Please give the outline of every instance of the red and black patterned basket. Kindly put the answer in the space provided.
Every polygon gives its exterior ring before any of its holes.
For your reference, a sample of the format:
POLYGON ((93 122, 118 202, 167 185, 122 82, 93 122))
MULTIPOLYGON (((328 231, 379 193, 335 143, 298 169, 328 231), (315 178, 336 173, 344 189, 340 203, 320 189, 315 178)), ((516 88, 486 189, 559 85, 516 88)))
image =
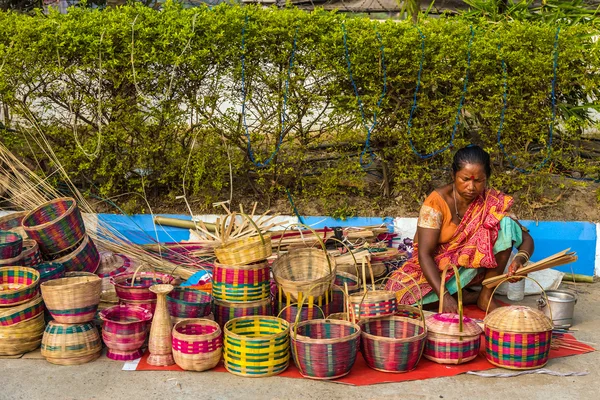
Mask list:
POLYGON ((222 331, 220 327, 216 322, 205 319, 184 319, 175 324, 172 331, 172 350, 175 363, 181 368, 185 370, 196 371, 204 371, 216 367, 221 358, 223 344, 222 331))
POLYGON ((86 272, 95 273, 99 266, 101 261, 99 253, 93 241, 88 235, 84 235, 83 239, 77 248, 70 253, 52 261, 57 263, 61 263, 64 267, 66 272, 86 272))
POLYGON ((202 318, 208 316, 212 311, 212 297, 210 293, 191 288, 181 287, 175 287, 167 296, 167 303, 170 315, 177 318, 202 318))
POLYGON ((28 236, 38 242, 42 253, 48 256, 55 255, 77 246, 83 239, 85 235, 85 226, 79 209, 74 198, 60 198, 49 201, 31 211, 23 218, 22 222, 23 228, 28 236))
POLYGON ((25 303, 38 295, 39 291, 39 282, 40 276, 39 272, 32 268, 15 266, 0 268, 0 307, 10 307, 25 303))
POLYGON ((20 255, 22 251, 23 247, 23 238, 18 233, 10 231, 0 231, 0 259, 9 259, 14 258, 20 255))

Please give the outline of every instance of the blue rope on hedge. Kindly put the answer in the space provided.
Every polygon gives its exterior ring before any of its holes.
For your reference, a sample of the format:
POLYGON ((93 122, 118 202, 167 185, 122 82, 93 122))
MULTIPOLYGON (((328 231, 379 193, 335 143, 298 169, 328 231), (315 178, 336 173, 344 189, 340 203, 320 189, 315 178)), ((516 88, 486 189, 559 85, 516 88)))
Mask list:
MULTIPOLYGON (((362 101, 358 91, 358 89, 353 77, 352 70, 347 41, 347 33, 344 22, 341 23, 343 35, 343 40, 349 78, 351 82, 358 104, 361 115, 362 123, 367 132, 367 136, 365 141, 365 145, 360 155, 359 161, 363 169, 368 168, 375 160, 374 154, 370 146, 371 136, 372 133, 377 124, 377 108, 373 113, 373 122, 370 127, 367 125, 362 101), (368 150, 370 160, 368 164, 363 164, 363 158, 368 150)), ((387 91, 387 71, 385 61, 385 50, 382 38, 378 31, 374 29, 380 44, 380 55, 382 64, 383 80, 383 88, 377 103, 377 107, 379 109, 387 91)))
POLYGON ((291 71, 293 67, 297 44, 297 37, 298 29, 296 26, 294 37, 292 51, 290 57, 285 85, 284 97, 281 115, 281 129, 276 147, 269 157, 265 162, 258 162, 255 157, 252 147, 251 139, 246 120, 246 100, 247 94, 245 82, 245 37, 248 20, 248 15, 246 15, 242 29, 241 52, 241 80, 242 102, 242 119, 246 138, 247 136, 247 150, 250 159, 256 167, 261 168, 267 167, 272 161, 280 149, 283 139, 285 128, 287 102, 288 98, 289 84, 291 77, 291 71))
POLYGON ((463 88, 454 123, 451 136, 450 141, 446 146, 431 153, 425 154, 420 153, 416 148, 412 136, 412 121, 417 108, 418 93, 421 83, 421 77, 423 68, 425 53, 425 35, 417 28, 421 41, 421 56, 416 86, 413 98, 413 103, 407 124, 407 134, 412 151, 421 159, 428 159, 447 150, 452 147, 458 126, 460 114, 462 109, 467 91, 469 74, 471 63, 471 48, 475 33, 475 31, 471 25, 470 27, 470 36, 467 51, 467 66, 465 75, 463 88))

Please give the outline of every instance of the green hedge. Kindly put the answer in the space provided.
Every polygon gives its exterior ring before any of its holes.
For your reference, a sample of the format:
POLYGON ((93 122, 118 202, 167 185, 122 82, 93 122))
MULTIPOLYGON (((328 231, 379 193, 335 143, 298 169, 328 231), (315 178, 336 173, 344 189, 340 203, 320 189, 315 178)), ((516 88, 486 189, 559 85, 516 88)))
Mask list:
MULTIPOLYGON (((367 136, 348 74, 341 24, 345 22, 352 71, 370 125, 383 84, 383 65, 377 33, 382 36, 388 87, 370 143, 379 157, 373 169, 388 171, 394 193, 402 195, 408 205, 415 206, 451 160, 451 149, 425 161, 416 156, 410 146, 406 130, 422 51, 418 28, 407 22, 390 21, 380 22, 319 10, 309 13, 292 8, 286 9, 228 6, 186 9, 169 2, 161 12, 138 5, 98 10, 74 8, 66 15, 25 15, 8 12, 0 14, 0 101, 10 109, 10 121, 3 121, 20 133, 5 132, 2 139, 13 150, 30 159, 44 159, 35 142, 43 131, 65 167, 81 184, 105 196, 142 191, 175 195, 183 193, 200 196, 207 202, 228 197, 230 164, 236 190, 252 188, 262 193, 282 195, 284 187, 321 197, 352 192, 377 196, 357 158, 367 136), (245 25, 245 78, 248 91, 247 118, 257 161, 264 161, 277 146, 288 68, 295 36, 297 41, 287 100, 287 119, 280 150, 267 168, 256 168, 249 160, 241 115, 241 32, 245 25)), ((557 74, 557 117, 550 161, 533 175, 502 173, 511 170, 496 141, 503 95, 502 57, 507 65, 508 103, 501 140, 519 168, 533 168, 545 159, 551 113, 551 88, 556 25, 526 22, 490 23, 482 20, 474 24, 460 18, 423 19, 418 27, 425 36, 425 53, 417 109, 413 120, 412 137, 418 152, 429 153, 448 145, 464 81, 471 23, 474 30, 468 88, 453 146, 480 143, 493 154, 497 164, 495 184, 510 192, 552 173, 578 172, 587 177, 600 178, 599 163, 580 158, 578 148, 583 130, 589 127, 588 106, 598 101, 600 53, 589 28, 581 25, 561 28, 557 74)))

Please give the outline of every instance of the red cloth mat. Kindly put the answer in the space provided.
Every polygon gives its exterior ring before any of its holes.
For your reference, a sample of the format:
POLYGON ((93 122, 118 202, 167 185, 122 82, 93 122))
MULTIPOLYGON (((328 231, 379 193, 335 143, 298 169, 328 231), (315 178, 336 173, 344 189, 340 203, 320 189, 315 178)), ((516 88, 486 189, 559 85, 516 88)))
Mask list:
MULTIPOLYGON (((350 373, 344 377, 331 381, 335 383, 340 383, 358 386, 385 383, 397 382, 454 376, 470 371, 481 371, 496 368, 485 359, 485 350, 483 337, 481 351, 477 358, 467 363, 459 365, 441 365, 428 360, 423 357, 415 370, 404 373, 386 373, 374 370, 368 367, 361 354, 357 355, 356 361, 350 373)), ((556 350, 551 350, 549 357, 551 359, 582 354, 595 351, 595 349, 577 341, 577 347, 583 350, 574 350, 561 348, 556 350)), ((150 353, 146 352, 137 365, 135 371, 184 371, 176 365, 165 367, 157 367, 149 365, 146 361, 150 353)), ((303 378, 290 356, 290 368, 277 376, 292 378, 303 378)), ((469 305, 466 310, 471 318, 483 318, 485 313, 469 305)), ((227 372, 221 362, 213 371, 218 372, 227 372)), ((565 335, 565 338, 574 339, 571 335, 565 335)))

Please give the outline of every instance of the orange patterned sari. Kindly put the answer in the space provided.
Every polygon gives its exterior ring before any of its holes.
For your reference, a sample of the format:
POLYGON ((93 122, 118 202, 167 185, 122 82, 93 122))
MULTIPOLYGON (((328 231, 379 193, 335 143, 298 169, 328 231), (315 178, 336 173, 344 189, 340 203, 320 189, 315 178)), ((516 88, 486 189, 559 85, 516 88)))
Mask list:
MULTIPOLYGON (((493 268, 497 266, 493 251, 494 244, 497 240, 500 221, 506 214, 513 202, 513 198, 493 189, 488 189, 484 194, 473 201, 449 241, 438 246, 434 260, 441 272, 448 265, 469 268, 493 268)), ((398 270, 392 273, 391 277, 386 286, 386 290, 395 291, 399 302, 403 304, 414 304, 420 298, 430 293, 433 289, 426 279, 419 264, 418 255, 418 244, 415 245, 412 257, 398 270), (419 286, 420 292, 415 286, 415 282, 419 286), (398 281, 402 282, 402 286, 398 281)), ((454 275, 453 270, 449 269, 447 275, 446 282, 454 275)))

